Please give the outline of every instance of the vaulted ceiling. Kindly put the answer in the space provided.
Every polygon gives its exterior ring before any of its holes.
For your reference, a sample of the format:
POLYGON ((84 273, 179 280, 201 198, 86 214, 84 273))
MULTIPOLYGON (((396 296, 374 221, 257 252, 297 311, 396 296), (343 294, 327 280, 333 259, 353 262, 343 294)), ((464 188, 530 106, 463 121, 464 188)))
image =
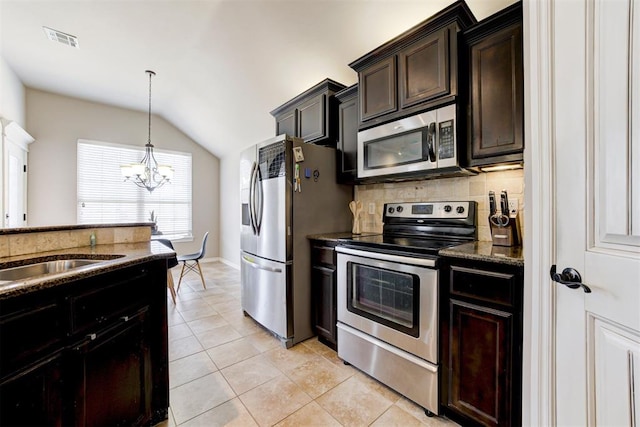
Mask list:
MULTIPOLYGON (((348 67, 349 63, 452 3, 448 0, 137 0, 0 0, 0 53, 25 86, 97 102, 144 111, 148 108, 148 77, 144 71, 152 68, 157 74, 153 81, 153 113, 163 117, 213 154, 222 157, 233 150, 272 136, 274 123, 269 111, 327 77, 348 85, 356 83, 357 75, 348 67), (44 35, 43 25, 79 37, 79 49, 52 42, 44 35)), ((514 0, 466 0, 478 21, 510 4, 514 0)))

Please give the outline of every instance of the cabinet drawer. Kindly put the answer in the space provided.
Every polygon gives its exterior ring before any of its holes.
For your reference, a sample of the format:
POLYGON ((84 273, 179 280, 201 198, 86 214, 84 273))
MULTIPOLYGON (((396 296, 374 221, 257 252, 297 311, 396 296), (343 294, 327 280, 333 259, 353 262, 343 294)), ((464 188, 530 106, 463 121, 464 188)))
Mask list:
POLYGON ((37 360, 60 343, 64 334, 62 328, 58 306, 54 300, 33 308, 15 309, 7 313, 4 304, 1 308, 4 313, 0 319, 0 376, 19 368, 23 365, 37 360))
POLYGON ((507 306, 514 306, 515 288, 515 274, 501 273, 474 269, 456 266, 451 266, 450 294, 455 295, 464 296, 507 306))
POLYGON ((312 255, 311 264, 316 265, 320 264, 328 266, 335 266, 335 259, 334 257, 335 253, 333 247, 325 246, 312 246, 312 255))
POLYGON ((128 314, 133 310, 148 304, 150 299, 150 286, 145 286, 149 280, 146 270, 140 269, 127 271, 126 279, 119 275, 110 281, 105 281, 103 286, 95 290, 71 298, 72 324, 72 333, 77 333, 99 326, 103 326, 119 316, 128 314))

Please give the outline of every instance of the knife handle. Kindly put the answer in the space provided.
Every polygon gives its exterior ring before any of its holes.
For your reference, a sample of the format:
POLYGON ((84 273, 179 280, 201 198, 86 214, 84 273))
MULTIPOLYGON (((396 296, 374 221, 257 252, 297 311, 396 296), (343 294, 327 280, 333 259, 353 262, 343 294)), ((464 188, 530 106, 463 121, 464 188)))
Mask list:
POLYGON ((503 215, 509 216, 509 212, 508 199, 506 191, 503 190, 501 193, 501 198, 500 203, 501 207, 501 211, 503 215))
POLYGON ((497 208, 495 196, 495 192, 493 191, 489 191, 489 203, 490 215, 494 216, 497 212, 497 208))

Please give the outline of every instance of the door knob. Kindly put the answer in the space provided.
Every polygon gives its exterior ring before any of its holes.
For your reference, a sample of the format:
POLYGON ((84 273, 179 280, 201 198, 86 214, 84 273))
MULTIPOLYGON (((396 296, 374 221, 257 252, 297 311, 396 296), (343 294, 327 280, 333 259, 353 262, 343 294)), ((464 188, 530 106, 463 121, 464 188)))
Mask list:
POLYGON ((558 283, 563 284, 572 289, 576 289, 582 287, 585 293, 592 293, 591 289, 586 285, 582 283, 582 279, 580 273, 576 270, 572 268, 565 268, 560 274, 556 272, 556 265, 552 265, 550 271, 550 275, 552 280, 558 283))

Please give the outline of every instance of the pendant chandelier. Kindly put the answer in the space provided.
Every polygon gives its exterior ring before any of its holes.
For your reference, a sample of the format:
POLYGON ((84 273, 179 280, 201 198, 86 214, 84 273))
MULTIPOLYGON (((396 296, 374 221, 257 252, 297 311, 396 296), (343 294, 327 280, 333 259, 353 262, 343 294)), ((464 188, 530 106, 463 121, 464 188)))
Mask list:
POLYGON ((149 74, 149 101, 148 124, 148 140, 145 146, 145 154, 142 160, 138 163, 121 165, 121 172, 126 181, 130 181, 139 187, 148 190, 150 194, 155 190, 171 180, 173 176, 173 168, 168 165, 159 165, 154 155, 153 150, 154 146, 151 142, 151 79, 155 72, 147 69, 145 72, 149 74))

